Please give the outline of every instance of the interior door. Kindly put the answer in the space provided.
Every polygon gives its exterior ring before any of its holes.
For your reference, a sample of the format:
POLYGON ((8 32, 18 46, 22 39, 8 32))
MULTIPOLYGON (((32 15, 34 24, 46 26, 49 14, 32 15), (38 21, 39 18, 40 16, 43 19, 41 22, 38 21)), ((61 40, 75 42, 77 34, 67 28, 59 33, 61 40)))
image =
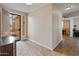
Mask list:
POLYGON ((16 38, 20 39, 21 35, 21 16, 19 15, 12 14, 12 27, 11 25, 12 29, 11 32, 12 30, 11 35, 16 37, 16 38))
POLYGON ((64 20, 63 22, 64 32, 65 30, 65 35, 69 36, 70 34, 70 20, 64 20))

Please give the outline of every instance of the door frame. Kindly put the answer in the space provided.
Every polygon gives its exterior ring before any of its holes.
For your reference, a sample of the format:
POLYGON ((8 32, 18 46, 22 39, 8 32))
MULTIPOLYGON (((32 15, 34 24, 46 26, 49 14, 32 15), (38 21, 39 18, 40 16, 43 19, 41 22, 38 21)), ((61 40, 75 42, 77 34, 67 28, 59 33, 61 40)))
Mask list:
POLYGON ((63 26, 64 28, 64 23, 65 21, 69 23, 68 24, 69 30, 68 29, 69 34, 68 32, 69 36, 70 36, 70 20, 63 20, 63 26))
POLYGON ((20 41, 21 40, 21 15, 16 14, 12 13, 10 13, 8 14, 20 16, 20 22, 18 23, 20 23, 19 27, 20 25, 20 30, 19 35, 20 33, 19 37, 20 39, 15 41, 20 41))
MULTIPOLYGON (((63 20, 69 20, 70 22, 70 37, 73 37, 73 30, 72 32, 73 26, 73 18, 63 18, 63 20)), ((62 22, 63 22, 63 21, 62 20, 62 22)), ((63 26, 62 27, 63 29, 63 26)))

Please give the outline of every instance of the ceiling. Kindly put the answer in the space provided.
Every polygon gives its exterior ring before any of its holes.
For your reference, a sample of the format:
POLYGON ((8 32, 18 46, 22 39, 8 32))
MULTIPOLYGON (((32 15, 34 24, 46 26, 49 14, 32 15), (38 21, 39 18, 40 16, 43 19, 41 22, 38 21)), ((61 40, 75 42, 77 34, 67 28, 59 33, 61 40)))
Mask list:
POLYGON ((0 5, 4 6, 2 7, 7 7, 11 9, 17 10, 28 13, 33 11, 37 9, 46 5, 48 4, 46 3, 33 3, 33 4, 29 6, 30 5, 26 5, 26 3, 0 3, 0 5))
POLYGON ((54 5, 64 14, 62 15, 66 15, 72 12, 78 11, 79 9, 79 3, 54 3, 54 5), (70 6, 71 6, 71 9, 70 10, 66 10, 66 6, 67 7, 70 6))
MULTIPOLYGON (((26 3, 0 3, 0 5, 3 5, 1 6, 7 7, 11 9, 17 10, 28 13, 40 8, 44 6, 48 5, 48 3, 34 3, 30 6, 26 5, 26 3)), ((55 6, 61 11, 63 15, 66 15, 72 12, 78 11, 79 9, 79 3, 54 3, 55 6), (67 6, 71 6, 71 9, 70 10, 66 10, 66 7, 69 7, 67 6)))

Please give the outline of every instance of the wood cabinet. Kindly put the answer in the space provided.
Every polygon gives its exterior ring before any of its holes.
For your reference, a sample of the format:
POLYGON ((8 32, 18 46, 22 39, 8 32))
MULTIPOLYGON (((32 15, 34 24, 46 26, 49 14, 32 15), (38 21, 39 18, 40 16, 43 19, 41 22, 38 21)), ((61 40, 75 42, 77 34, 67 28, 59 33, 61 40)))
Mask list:
POLYGON ((9 20, 8 22, 9 18, 9 11, 8 13, 5 9, 1 8, 0 9, 0 37, 5 36, 7 36, 9 32, 8 33, 9 29, 9 20))
POLYGON ((15 56, 16 54, 16 44, 14 43, 10 44, 4 46, 0 46, 0 56, 15 56))

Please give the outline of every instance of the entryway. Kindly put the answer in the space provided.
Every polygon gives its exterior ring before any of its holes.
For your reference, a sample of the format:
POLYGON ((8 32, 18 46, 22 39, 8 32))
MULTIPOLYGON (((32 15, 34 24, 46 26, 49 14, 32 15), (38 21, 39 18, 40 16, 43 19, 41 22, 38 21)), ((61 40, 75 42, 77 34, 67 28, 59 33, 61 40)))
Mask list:
POLYGON ((9 28, 10 36, 13 36, 17 38, 17 40, 20 40, 21 38, 21 16, 19 15, 10 13, 9 17, 10 15, 9 24, 9 28))

